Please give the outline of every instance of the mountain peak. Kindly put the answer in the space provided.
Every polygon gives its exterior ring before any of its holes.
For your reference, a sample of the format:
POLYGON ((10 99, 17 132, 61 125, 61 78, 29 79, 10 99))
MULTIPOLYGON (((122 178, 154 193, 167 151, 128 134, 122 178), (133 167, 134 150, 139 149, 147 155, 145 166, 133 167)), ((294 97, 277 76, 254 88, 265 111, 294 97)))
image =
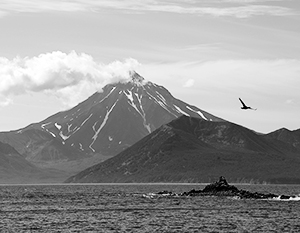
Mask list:
POLYGON ((143 85, 147 83, 147 81, 140 75, 136 72, 134 71, 129 71, 129 75, 130 77, 129 82, 133 83, 137 85, 143 85))

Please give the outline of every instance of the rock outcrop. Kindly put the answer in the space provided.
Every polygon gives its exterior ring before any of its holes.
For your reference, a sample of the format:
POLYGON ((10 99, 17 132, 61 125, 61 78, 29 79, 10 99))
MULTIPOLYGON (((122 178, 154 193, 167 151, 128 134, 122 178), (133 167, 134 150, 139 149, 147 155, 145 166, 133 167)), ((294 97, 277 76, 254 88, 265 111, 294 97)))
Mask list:
POLYGON ((217 182, 208 185, 202 190, 192 190, 188 192, 185 192, 180 195, 185 196, 233 196, 241 198, 265 199, 274 198, 278 197, 278 195, 269 193, 267 194, 247 191, 242 189, 238 189, 237 187, 233 185, 229 185, 226 180, 222 175, 217 182))
POLYGON ((296 198, 296 196, 282 195, 278 195, 270 193, 265 193, 251 192, 246 190, 240 189, 233 185, 229 185, 226 180, 225 177, 221 176, 217 182, 207 185, 204 189, 200 190, 196 190, 194 189, 187 192, 185 192, 178 194, 168 191, 162 191, 155 194, 144 195, 144 197, 154 198, 155 197, 164 197, 171 196, 169 197, 178 196, 176 197, 181 196, 181 197, 188 196, 216 196, 235 197, 239 199, 289 199, 296 198))

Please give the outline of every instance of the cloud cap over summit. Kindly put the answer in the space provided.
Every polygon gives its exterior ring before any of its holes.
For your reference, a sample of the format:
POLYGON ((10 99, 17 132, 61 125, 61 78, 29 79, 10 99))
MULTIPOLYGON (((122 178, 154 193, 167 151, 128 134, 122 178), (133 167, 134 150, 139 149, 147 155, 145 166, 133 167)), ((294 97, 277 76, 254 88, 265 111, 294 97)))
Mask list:
POLYGON ((130 78, 129 73, 139 66, 138 60, 130 58, 125 60, 124 62, 118 61, 113 62, 107 65, 95 61, 92 56, 83 53, 79 54, 74 51, 68 53, 64 53, 56 50, 55 52, 47 53, 31 58, 27 57, 23 58, 19 57, 9 60, 0 56, 0 102, 4 105, 11 103, 12 96, 18 95, 30 92, 45 92, 61 99, 66 106, 73 106, 86 98, 96 91, 102 91, 102 87, 107 84, 126 80, 130 78))

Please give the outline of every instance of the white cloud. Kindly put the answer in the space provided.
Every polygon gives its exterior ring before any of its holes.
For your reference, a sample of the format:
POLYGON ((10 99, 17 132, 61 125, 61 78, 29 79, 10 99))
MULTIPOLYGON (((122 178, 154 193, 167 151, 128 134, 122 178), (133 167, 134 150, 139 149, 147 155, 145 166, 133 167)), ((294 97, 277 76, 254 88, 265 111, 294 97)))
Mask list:
POLYGON ((87 4, 82 4, 79 0, 78 2, 74 2, 63 0, 62 1, 56 0, 37 0, 39 1, 33 0, 1 0, 0 5, 0 9, 4 12, 33 12, 54 11, 66 11, 70 12, 75 11, 81 11, 86 10, 87 4))
POLYGON ((209 15, 216 17, 224 16, 228 16, 240 18, 244 18, 259 15, 266 15, 281 16, 299 14, 292 9, 287 7, 272 5, 248 5, 248 3, 258 3, 267 2, 267 0, 234 0, 212 1, 211 6, 207 6, 208 2, 190 1, 177 1, 173 3, 168 1, 142 0, 144 1, 134 0, 121 1, 115 0, 100 0, 96 1, 92 0, 78 0, 74 2, 63 0, 41 0, 37 1, 31 0, 2 0, 0 3, 0 16, 3 16, 12 12, 37 12, 52 11, 73 12, 82 11, 97 12, 101 9, 113 9, 136 12, 164 12, 184 14, 209 15), (223 5, 215 7, 217 3, 227 3, 225 2, 239 4, 243 3, 247 5, 228 7, 223 5))
POLYGON ((293 99, 288 99, 288 101, 287 99, 285 103, 289 105, 291 105, 295 104, 295 100, 293 99))
POLYGON ((230 16, 240 18, 247 18, 253 16, 265 15, 278 16, 284 16, 291 15, 295 14, 292 10, 284 7, 276 6, 254 5, 248 5, 246 6, 229 7, 223 8, 208 8, 200 9, 199 13, 205 14, 209 14, 216 17, 225 16, 230 16))
POLYGON ((237 3, 241 4, 246 3, 258 3, 273 2, 282 2, 285 0, 221 0, 221 2, 228 3, 237 3))
POLYGON ((0 102, 0 107, 4 107, 9 105, 13 103, 13 100, 10 98, 4 98, 2 99, 1 97, 0 102))
POLYGON ((192 87, 194 85, 195 81, 194 79, 189 79, 184 83, 183 87, 187 87, 185 88, 192 87))
POLYGON ((71 106, 86 98, 97 90, 100 91, 102 87, 108 83, 125 80, 129 78, 129 71, 135 69, 139 64, 135 59, 128 59, 123 62, 117 61, 107 65, 96 62, 92 57, 86 54, 78 54, 73 51, 67 54, 59 51, 55 52, 42 54, 36 57, 29 58, 27 57, 23 58, 17 57, 11 60, 0 57, 0 95, 6 105, 9 104, 7 97, 32 92, 46 92, 56 96, 62 100, 66 105, 71 106))

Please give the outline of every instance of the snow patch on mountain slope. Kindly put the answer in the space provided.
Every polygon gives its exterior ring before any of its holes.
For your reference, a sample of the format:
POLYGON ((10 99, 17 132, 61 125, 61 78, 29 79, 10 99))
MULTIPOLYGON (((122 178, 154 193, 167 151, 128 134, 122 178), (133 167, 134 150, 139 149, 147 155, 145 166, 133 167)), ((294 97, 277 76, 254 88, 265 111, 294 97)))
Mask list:
POLYGON ((98 131, 96 130, 96 126, 98 122, 97 120, 93 125, 92 128, 94 132, 98 131))
POLYGON ((57 123, 54 124, 57 129, 59 130, 63 127, 57 123))
POLYGON ((196 111, 189 107, 189 106, 185 106, 188 107, 186 108, 196 113, 202 117, 203 119, 208 120, 201 111, 196 111))
POLYGON ((71 123, 70 126, 67 122, 67 125, 68 133, 72 131, 71 129, 72 125, 71 123))
POLYGON ((51 124, 53 122, 47 122, 49 123, 45 123, 40 126, 42 127, 40 128, 45 129, 45 126, 51 124))
POLYGON ((80 127, 79 128, 83 126, 91 117, 93 114, 94 113, 91 113, 88 118, 87 118, 82 122, 80 127))
POLYGON ((78 126, 75 126, 73 130, 72 128, 71 130, 72 124, 69 125, 67 122, 68 129, 68 133, 71 133, 68 135, 64 135, 61 131, 59 134, 63 140, 66 140, 73 135, 79 130, 80 130, 83 125, 92 117, 93 113, 91 113, 81 124, 78 128, 78 126))
POLYGON ((130 101, 129 104, 140 114, 141 114, 137 106, 135 105, 133 97, 132 92, 128 90, 127 91, 123 91, 123 92, 127 97, 130 101), (126 92, 128 91, 128 93, 126 92))
POLYGON ((70 136, 65 136, 62 132, 61 130, 59 133, 60 137, 64 140, 66 140, 71 136, 69 135, 70 136))
POLYGON ((133 93, 127 89, 128 93, 123 91, 123 92, 127 97, 130 100, 129 103, 141 116, 143 120, 143 124, 145 128, 146 128, 149 133, 151 133, 151 129, 149 124, 147 124, 145 112, 144 112, 141 101, 142 95, 139 99, 139 96, 136 92, 135 94, 137 101, 138 99, 139 104, 139 108, 138 107, 134 102, 134 100, 133 93), (140 111, 139 109, 140 108, 140 111))
POLYGON ((148 130, 149 133, 151 133, 151 129, 150 124, 147 124, 146 115, 142 105, 141 98, 142 100, 142 96, 141 95, 139 99, 139 96, 136 92, 135 94, 138 101, 142 112, 141 115, 143 119, 143 123, 144 127, 148 130))
POLYGON ((45 128, 45 130, 49 133, 54 137, 56 137, 56 135, 52 132, 49 130, 45 128))
POLYGON ((94 148, 92 148, 92 146, 95 142, 98 137, 99 134, 102 129, 105 125, 107 121, 109 116, 116 104, 117 104, 118 100, 114 103, 114 104, 107 112, 104 118, 102 123, 96 132, 94 127, 93 129, 95 133, 93 137, 92 138, 93 141, 92 142, 89 146, 90 149, 94 152, 95 152, 94 148))
POLYGON ((157 94, 164 103, 166 104, 166 100, 157 90, 156 92, 157 94))
POLYGON ((49 123, 45 123, 41 125, 41 128, 50 134, 54 137, 56 137, 56 135, 52 132, 46 128, 44 127, 46 126, 52 123, 53 122, 47 122, 49 123))
POLYGON ((79 143, 80 150, 83 151, 84 151, 83 147, 81 143, 79 143))
POLYGON ((146 90, 146 92, 150 97, 154 99, 156 103, 157 103, 163 108, 171 114, 176 117, 177 117, 175 114, 170 111, 164 103, 156 98, 148 92, 146 90))
POLYGON ((113 87, 109 93, 100 101, 98 102, 101 103, 110 96, 110 94, 114 91, 116 87, 113 87))
POLYGON ((189 114, 185 112, 177 106, 175 105, 173 105, 179 113, 181 113, 187 116, 191 116, 189 114))

